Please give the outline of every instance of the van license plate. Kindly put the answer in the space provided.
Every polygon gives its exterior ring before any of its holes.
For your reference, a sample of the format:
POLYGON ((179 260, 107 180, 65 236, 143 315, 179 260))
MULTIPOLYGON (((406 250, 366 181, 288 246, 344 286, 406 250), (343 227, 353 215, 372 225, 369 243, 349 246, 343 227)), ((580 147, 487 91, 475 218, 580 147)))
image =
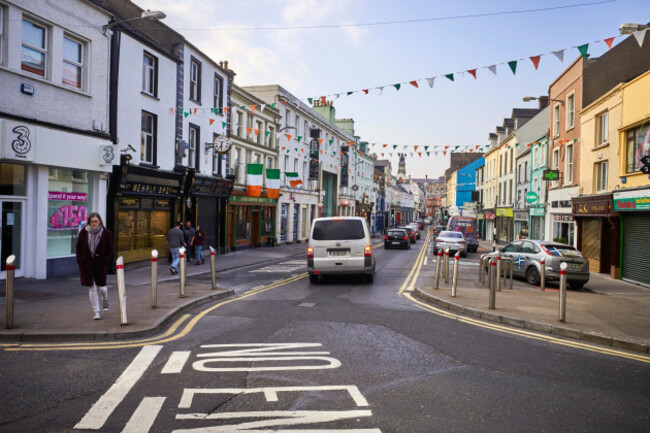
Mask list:
POLYGON ((345 256, 347 255, 347 251, 345 250, 332 250, 330 251, 329 252, 330 256, 345 256))

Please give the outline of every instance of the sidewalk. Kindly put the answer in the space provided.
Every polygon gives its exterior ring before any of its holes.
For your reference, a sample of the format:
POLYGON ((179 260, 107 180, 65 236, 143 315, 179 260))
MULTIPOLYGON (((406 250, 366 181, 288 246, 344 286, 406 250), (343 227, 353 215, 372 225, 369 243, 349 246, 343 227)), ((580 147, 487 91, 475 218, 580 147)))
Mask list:
MULTIPOLYGON (((15 279, 14 328, 5 330, 5 307, 1 308, 0 342, 118 340, 147 337, 158 334, 186 311, 204 303, 234 295, 234 291, 227 286, 227 281, 220 280, 220 273, 227 270, 284 259, 306 258, 306 243, 247 249, 216 256, 217 280, 217 290, 211 290, 209 254, 204 265, 187 264, 186 298, 179 298, 179 277, 170 273, 166 258, 161 260, 158 267, 157 308, 151 308, 151 283, 150 266, 148 262, 126 266, 125 273, 128 325, 121 326, 118 305, 116 275, 108 275, 109 300, 110 308, 108 312, 102 312, 102 320, 92 320, 93 315, 88 294, 88 289, 80 285, 78 277, 43 280, 20 278, 15 279)), ((2 280, 1 298, 5 297, 4 284, 2 280)))
MULTIPOLYGON (((603 274, 591 273, 589 281, 581 291, 567 290, 566 322, 558 322, 559 293, 557 284, 550 283, 543 293, 538 286, 528 285, 525 281, 514 279, 513 291, 506 287, 496 294, 495 310, 488 309, 489 289, 478 281, 478 266, 471 272, 460 272, 456 298, 451 297, 451 284, 445 285, 441 278, 438 290, 433 289, 432 285, 416 289, 415 295, 430 303, 453 312, 513 326, 637 352, 648 353, 650 345, 650 289, 615 279, 603 274)), ((491 245, 481 242, 479 253, 492 252, 491 245)))

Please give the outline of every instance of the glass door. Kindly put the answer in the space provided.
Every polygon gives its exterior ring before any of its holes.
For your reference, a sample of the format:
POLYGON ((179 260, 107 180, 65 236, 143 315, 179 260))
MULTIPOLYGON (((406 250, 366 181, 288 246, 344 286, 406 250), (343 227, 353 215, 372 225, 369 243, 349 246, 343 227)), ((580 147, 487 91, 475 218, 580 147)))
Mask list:
POLYGON ((14 201, 0 200, 1 217, 0 220, 0 231, 1 235, 0 246, 1 269, 3 276, 6 269, 6 259, 13 254, 16 258, 15 262, 16 274, 17 275, 22 266, 21 262, 22 244, 21 240, 22 236, 22 202, 14 201))

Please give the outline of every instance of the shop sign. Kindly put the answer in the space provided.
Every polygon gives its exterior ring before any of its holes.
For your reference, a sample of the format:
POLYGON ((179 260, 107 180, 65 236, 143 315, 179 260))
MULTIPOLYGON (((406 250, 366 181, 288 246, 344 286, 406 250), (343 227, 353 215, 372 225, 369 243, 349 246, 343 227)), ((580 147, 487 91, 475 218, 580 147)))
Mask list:
POLYGON ((544 216, 545 214, 545 208, 543 207, 532 207, 531 209, 530 207, 530 212, 531 216, 544 216))
POLYGON ((514 219, 516 220, 527 221, 528 219, 528 212, 524 211, 515 211, 514 214, 514 219))
POLYGON ((576 215, 606 215, 610 213, 609 200, 598 200, 600 201, 584 202, 573 202, 573 213, 576 215))
POLYGON ((533 191, 531 191, 527 193, 525 197, 526 201, 530 203, 533 203, 537 201, 539 197, 538 194, 533 191))
POLYGON ((488 220, 495 220, 495 213, 491 211, 487 211, 486 213, 485 211, 485 219, 488 220))
POLYGON ((496 216, 501 217, 513 217, 513 209, 511 208, 498 208, 496 211, 496 216))
POLYGON ((138 209, 140 206, 140 199, 134 198, 120 198, 118 204, 119 208, 124 209, 138 209))
POLYGON ((557 222, 570 222, 574 220, 572 215, 564 214, 554 214, 553 216, 553 220, 557 222))
POLYGON ((3 158, 22 161, 34 161, 36 137, 35 128, 28 124, 6 121, 5 124, 5 131, 3 151, 3 158))
POLYGON ((192 194, 211 195, 221 197, 228 197, 232 191, 233 182, 225 179, 220 179, 204 183, 199 183, 198 178, 195 178, 195 182, 192 188, 192 194))
POLYGON ((66 230, 79 229, 88 219, 87 197, 87 193, 75 193, 48 191, 48 211, 49 221, 48 230, 66 230), (58 202, 73 202, 71 203, 62 205, 58 202))
POLYGON ((150 184, 140 183, 122 183, 121 188, 122 192, 155 195, 180 195, 180 188, 177 186, 167 186, 150 184))
POLYGON ((614 200, 614 209, 618 211, 648 210, 650 210, 650 197, 635 197, 631 198, 623 198, 614 200))
POLYGON ((167 209, 172 207, 172 202, 169 200, 155 200, 154 203, 154 207, 160 209, 158 208, 163 208, 167 209))
POLYGON ((277 204, 277 199, 271 199, 264 197, 260 197, 238 196, 231 196, 228 200, 232 203, 243 203, 266 204, 277 204))

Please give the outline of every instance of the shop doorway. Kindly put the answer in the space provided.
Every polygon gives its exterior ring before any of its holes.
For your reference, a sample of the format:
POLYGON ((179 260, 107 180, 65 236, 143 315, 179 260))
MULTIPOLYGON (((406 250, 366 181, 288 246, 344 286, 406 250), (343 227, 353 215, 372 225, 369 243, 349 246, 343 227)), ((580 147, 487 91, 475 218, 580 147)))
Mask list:
POLYGON ((230 207, 229 209, 228 218, 228 247, 229 251, 235 251, 234 244, 235 222, 235 212, 234 208, 230 207))
POLYGON ((1 239, 0 244, 0 256, 1 260, 0 277, 4 279, 6 275, 6 260, 11 255, 15 255, 15 276, 23 276, 21 255, 22 257, 22 238, 23 232, 22 228, 23 208, 23 202, 12 200, 0 200, 0 207, 1 211, 0 226, 1 239))
POLYGON ((253 208, 252 219, 252 231, 251 236, 252 234, 251 242, 253 247, 260 247, 260 220, 261 216, 259 208, 253 208))

